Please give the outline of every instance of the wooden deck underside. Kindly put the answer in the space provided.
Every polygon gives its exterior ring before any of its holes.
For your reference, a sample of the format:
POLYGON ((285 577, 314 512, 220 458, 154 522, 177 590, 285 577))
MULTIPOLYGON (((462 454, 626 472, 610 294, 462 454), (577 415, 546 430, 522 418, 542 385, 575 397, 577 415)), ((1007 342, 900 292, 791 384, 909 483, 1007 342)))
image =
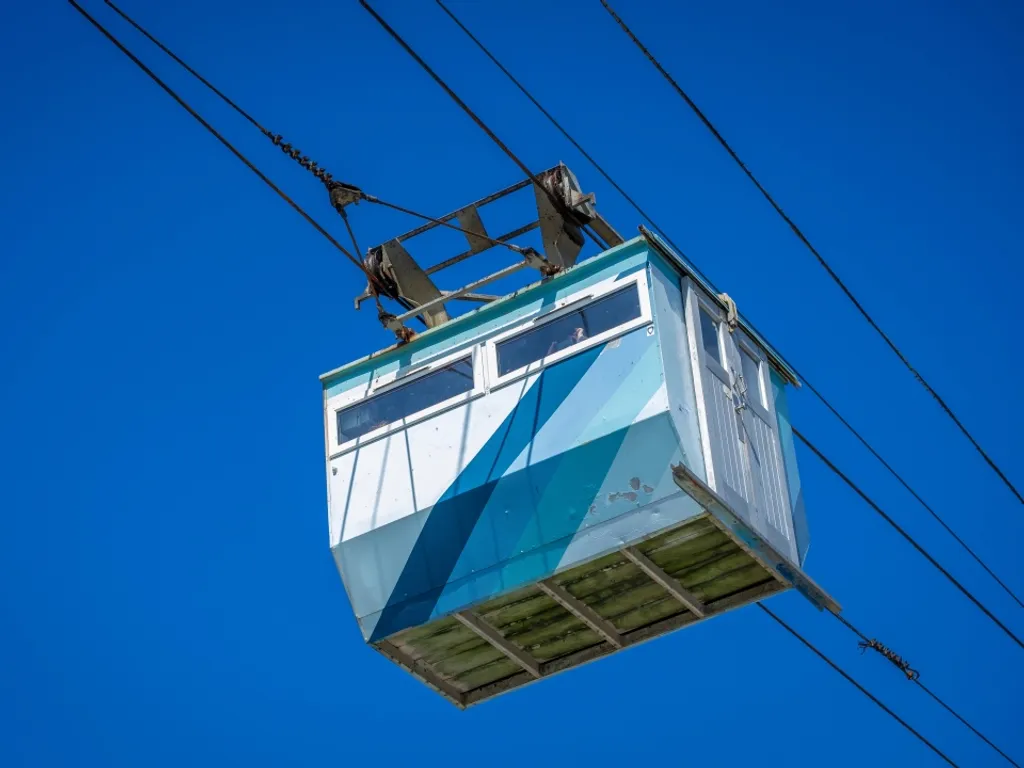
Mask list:
POLYGON ((460 707, 467 707, 517 687, 790 588, 711 515, 705 514, 638 544, 575 567, 546 580, 420 627, 405 630, 375 644, 378 650, 460 707))

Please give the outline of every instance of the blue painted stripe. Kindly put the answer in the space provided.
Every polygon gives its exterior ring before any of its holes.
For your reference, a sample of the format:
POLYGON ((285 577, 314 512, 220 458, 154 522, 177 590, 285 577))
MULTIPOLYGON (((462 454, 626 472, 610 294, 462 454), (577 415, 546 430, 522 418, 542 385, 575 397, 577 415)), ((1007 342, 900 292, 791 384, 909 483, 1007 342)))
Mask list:
POLYGON ((536 433, 566 399, 602 352, 599 346, 569 358, 561 364, 546 368, 523 396, 518 404, 434 506, 370 638, 372 642, 405 628, 425 623, 430 617, 436 601, 451 574, 498 482, 536 433))

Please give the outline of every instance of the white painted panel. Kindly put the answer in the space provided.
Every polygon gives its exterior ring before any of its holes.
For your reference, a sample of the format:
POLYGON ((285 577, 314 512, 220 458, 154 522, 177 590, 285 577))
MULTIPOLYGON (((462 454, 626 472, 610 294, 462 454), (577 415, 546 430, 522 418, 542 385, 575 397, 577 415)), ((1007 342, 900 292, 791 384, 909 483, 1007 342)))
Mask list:
POLYGON ((757 461, 752 463, 752 470, 757 472, 759 482, 764 494, 763 509, 767 522, 779 533, 788 540, 792 539, 791 527, 789 523, 790 510, 784 484, 784 472, 775 432, 758 414, 751 412, 753 445, 756 451, 757 461))
POLYGON ((340 532, 340 540, 347 540, 414 511, 411 474, 404 434, 400 430, 331 461, 331 477, 332 527, 336 519, 340 532))
POLYGON ((331 543, 345 541, 433 506, 456 481, 462 471, 516 406, 524 388, 531 383, 530 379, 457 406, 336 457, 330 461, 331 543))
POLYGON ((744 469, 737 418, 731 393, 727 393, 722 382, 709 371, 706 375, 705 395, 709 412, 709 424, 712 430, 712 451, 718 472, 716 476, 724 486, 716 489, 728 499, 731 495, 749 501, 744 480, 744 469))
POLYGON ((653 294, 653 310, 663 361, 664 373, 672 419, 680 440, 684 464, 703 478, 707 478, 701 440, 693 369, 685 319, 684 298, 679 277, 672 279, 655 267, 649 267, 653 294))

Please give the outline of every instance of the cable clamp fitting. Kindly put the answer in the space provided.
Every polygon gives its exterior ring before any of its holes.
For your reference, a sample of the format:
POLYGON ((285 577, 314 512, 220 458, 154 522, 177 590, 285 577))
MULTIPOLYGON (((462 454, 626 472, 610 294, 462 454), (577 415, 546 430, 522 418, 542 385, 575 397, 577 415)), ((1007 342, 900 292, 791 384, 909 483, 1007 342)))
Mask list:
POLYGON ((910 681, 915 681, 920 677, 919 672, 910 667, 909 663, 893 651, 877 640, 873 639, 869 641, 862 641, 857 644, 863 652, 868 649, 874 650, 882 655, 905 674, 910 681))
POLYGON ((350 204, 356 204, 362 199, 367 197, 360 188, 343 182, 331 181, 328 185, 328 189, 332 206, 339 212, 343 212, 344 207, 350 204))

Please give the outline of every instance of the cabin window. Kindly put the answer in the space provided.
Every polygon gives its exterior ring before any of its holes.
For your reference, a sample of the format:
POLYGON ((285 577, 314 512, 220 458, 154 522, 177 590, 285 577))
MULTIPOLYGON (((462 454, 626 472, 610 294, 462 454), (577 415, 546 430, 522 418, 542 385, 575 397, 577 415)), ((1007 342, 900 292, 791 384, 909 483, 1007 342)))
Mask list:
POLYGON ((502 376, 557 352, 571 347, 641 316, 641 308, 638 287, 635 282, 629 286, 596 300, 577 310, 497 344, 498 375, 502 376))
POLYGON ((714 361, 720 365, 722 364, 718 330, 719 324, 702 306, 699 311, 702 342, 705 351, 714 361))
POLYGON ((760 366, 759 361, 752 356, 748 351, 741 346, 740 349, 740 355, 743 375, 747 398, 764 407, 764 399, 762 393, 760 374, 760 366))
POLYGON ((337 412, 337 440, 339 444, 356 438, 385 425, 399 421, 451 398, 471 391, 474 386, 474 375, 472 359, 467 357, 439 369, 337 412))

